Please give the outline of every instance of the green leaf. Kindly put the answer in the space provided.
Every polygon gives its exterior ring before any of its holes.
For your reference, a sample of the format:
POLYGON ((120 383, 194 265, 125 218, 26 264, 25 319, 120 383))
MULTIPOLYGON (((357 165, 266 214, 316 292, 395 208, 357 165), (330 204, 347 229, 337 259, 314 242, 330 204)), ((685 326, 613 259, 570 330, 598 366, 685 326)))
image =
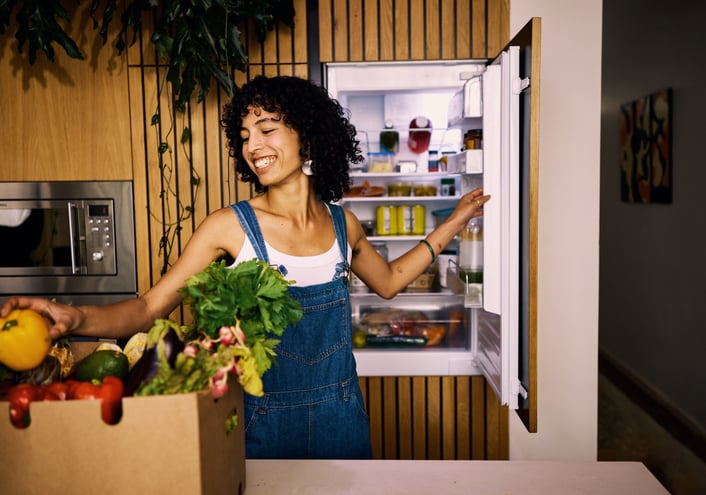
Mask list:
MULTIPOLYGON (((195 91, 199 102, 207 96, 213 81, 231 97, 236 87, 231 70, 246 71, 248 58, 241 41, 243 35, 237 27, 252 20, 258 40, 262 41, 278 22, 293 27, 295 14, 293 0, 128 0, 120 17, 120 28, 115 40, 115 46, 119 54, 137 41, 143 26, 143 17, 147 11, 154 17, 152 32, 150 38, 159 59, 168 64, 168 81, 172 86, 176 111, 184 112, 195 91)), ((9 26, 12 13, 16 11, 17 29, 15 36, 20 54, 26 47, 30 64, 35 64, 38 52, 43 52, 50 61, 54 61, 55 53, 54 47, 58 45, 72 58, 85 59, 76 42, 71 39, 57 20, 67 24, 71 22, 71 17, 59 1, 0 0, 0 34, 4 34, 9 26)), ((94 29, 98 29, 104 44, 117 10, 117 0, 91 0, 89 11, 94 29)))
POLYGON ((182 131, 180 142, 183 144, 188 142, 191 138, 191 132, 189 128, 185 126, 182 131))
POLYGON ((17 3, 17 0, 2 0, 0 3, 0 34, 4 34, 9 26, 10 22, 10 15, 14 8, 17 3))
POLYGON ((256 343, 264 348, 273 348, 288 325, 297 323, 303 315, 300 304, 289 293, 287 289, 291 282, 284 279, 279 272, 262 261, 250 260, 231 268, 226 267, 224 261, 212 263, 203 271, 187 280, 184 288, 180 290, 185 304, 189 305, 197 327, 213 338, 217 338, 219 327, 226 325, 233 325, 237 318, 246 337, 246 342, 254 349, 256 343))

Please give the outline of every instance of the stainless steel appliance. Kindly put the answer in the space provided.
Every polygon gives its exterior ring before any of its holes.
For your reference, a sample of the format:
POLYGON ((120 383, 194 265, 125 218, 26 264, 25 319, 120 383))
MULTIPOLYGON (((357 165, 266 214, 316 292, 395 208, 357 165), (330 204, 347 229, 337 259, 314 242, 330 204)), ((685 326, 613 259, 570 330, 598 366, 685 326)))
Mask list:
POLYGON ((64 182, 0 182, 0 300, 10 295, 34 295, 51 298, 69 304, 105 304, 137 295, 133 190, 132 183, 128 181, 70 181, 64 182))

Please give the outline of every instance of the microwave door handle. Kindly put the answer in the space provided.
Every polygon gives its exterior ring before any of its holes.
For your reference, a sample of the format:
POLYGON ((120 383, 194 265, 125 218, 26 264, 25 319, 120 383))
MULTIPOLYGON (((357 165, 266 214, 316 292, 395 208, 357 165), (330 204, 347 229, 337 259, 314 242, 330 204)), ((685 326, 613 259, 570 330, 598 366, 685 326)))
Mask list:
POLYGON ((75 241, 76 239, 75 232, 78 227, 74 222, 74 217, 73 213, 78 210, 77 205, 71 202, 67 202, 68 212, 69 240, 70 255, 71 259, 71 270, 73 274, 79 273, 79 268, 78 263, 76 257, 76 248, 75 241))

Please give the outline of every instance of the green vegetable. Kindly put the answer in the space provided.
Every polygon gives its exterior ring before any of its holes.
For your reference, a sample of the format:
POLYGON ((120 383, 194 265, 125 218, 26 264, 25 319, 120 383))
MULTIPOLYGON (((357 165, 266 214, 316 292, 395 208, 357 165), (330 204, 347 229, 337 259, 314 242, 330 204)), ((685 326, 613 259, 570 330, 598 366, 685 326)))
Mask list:
POLYGON ((396 335, 387 335, 383 336, 371 335, 366 336, 366 345, 369 347, 389 347, 393 348, 420 347, 426 345, 427 341, 426 337, 420 336, 396 335))
POLYGON ((134 392, 134 396, 165 395, 190 392, 204 389, 208 386, 210 377, 215 374, 222 365, 219 360, 211 351, 206 349, 198 350, 194 353, 195 357, 187 357, 183 351, 184 347, 183 343, 177 348, 173 343, 175 336, 183 334, 184 328, 171 321, 164 319, 158 319, 148 333, 147 351, 141 360, 147 358, 151 364, 152 371, 134 392), (173 349, 179 350, 172 354, 173 349))
POLYGON ((253 259, 239 264, 232 268, 226 267, 225 261, 213 262, 203 271, 186 280, 186 286, 180 291, 184 297, 184 303, 189 305, 195 322, 187 339, 202 331, 214 340, 218 338, 220 327, 239 325, 245 336, 245 343, 250 349, 255 359, 257 371, 260 376, 270 368, 275 359, 275 349, 287 325, 297 323, 303 315, 300 303, 288 293, 289 282, 276 270, 263 261, 253 259))
POLYGON ((109 350, 98 350, 88 355, 76 365, 73 378, 79 381, 84 381, 101 380, 107 376, 114 376, 122 380, 127 376, 129 364, 126 355, 119 351, 109 350))
POLYGON ((190 306, 194 322, 188 326, 180 326, 166 319, 157 320, 147 335, 147 349, 141 360, 133 367, 133 371, 140 367, 140 362, 150 355, 151 372, 145 380, 140 379, 133 394, 137 396, 184 393, 210 388, 215 399, 226 393, 228 374, 236 374, 244 390, 251 395, 260 396, 264 394, 261 376, 274 364, 275 350, 286 327, 299 321, 303 315, 300 303, 290 295, 288 289, 289 283, 278 271, 261 261, 252 260, 240 264, 231 269, 226 267, 225 262, 214 262, 202 272, 188 279, 181 292, 184 296, 184 303, 190 306), (167 350, 167 339, 176 337, 185 344, 171 361, 167 350))
MULTIPOLYGON (((126 379, 125 394, 129 396, 135 394, 137 390, 157 376, 161 368, 163 376, 170 373, 174 366, 178 355, 184 348, 182 327, 166 319, 157 319, 146 337, 145 349, 141 357, 129 371, 126 379)), ((151 385, 157 391, 162 384, 155 383, 151 385)))

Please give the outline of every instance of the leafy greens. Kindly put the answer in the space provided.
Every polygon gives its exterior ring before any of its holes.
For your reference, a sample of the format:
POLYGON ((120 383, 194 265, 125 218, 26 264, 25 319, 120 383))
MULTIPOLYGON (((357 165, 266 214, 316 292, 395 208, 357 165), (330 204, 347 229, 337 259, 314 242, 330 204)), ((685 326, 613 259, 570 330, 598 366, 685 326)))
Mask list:
POLYGON ((226 266, 225 261, 213 262, 201 272, 190 277, 180 292, 184 298, 184 303, 190 307, 194 320, 186 335, 187 339, 202 333, 213 339, 218 339, 221 327, 238 325, 243 332, 245 345, 251 350, 260 376, 270 368, 275 359, 275 350, 286 327, 290 324, 294 325, 302 318, 303 314, 300 303, 289 294, 288 287, 291 283, 276 270, 263 261, 254 259, 239 264, 232 268, 226 266))

